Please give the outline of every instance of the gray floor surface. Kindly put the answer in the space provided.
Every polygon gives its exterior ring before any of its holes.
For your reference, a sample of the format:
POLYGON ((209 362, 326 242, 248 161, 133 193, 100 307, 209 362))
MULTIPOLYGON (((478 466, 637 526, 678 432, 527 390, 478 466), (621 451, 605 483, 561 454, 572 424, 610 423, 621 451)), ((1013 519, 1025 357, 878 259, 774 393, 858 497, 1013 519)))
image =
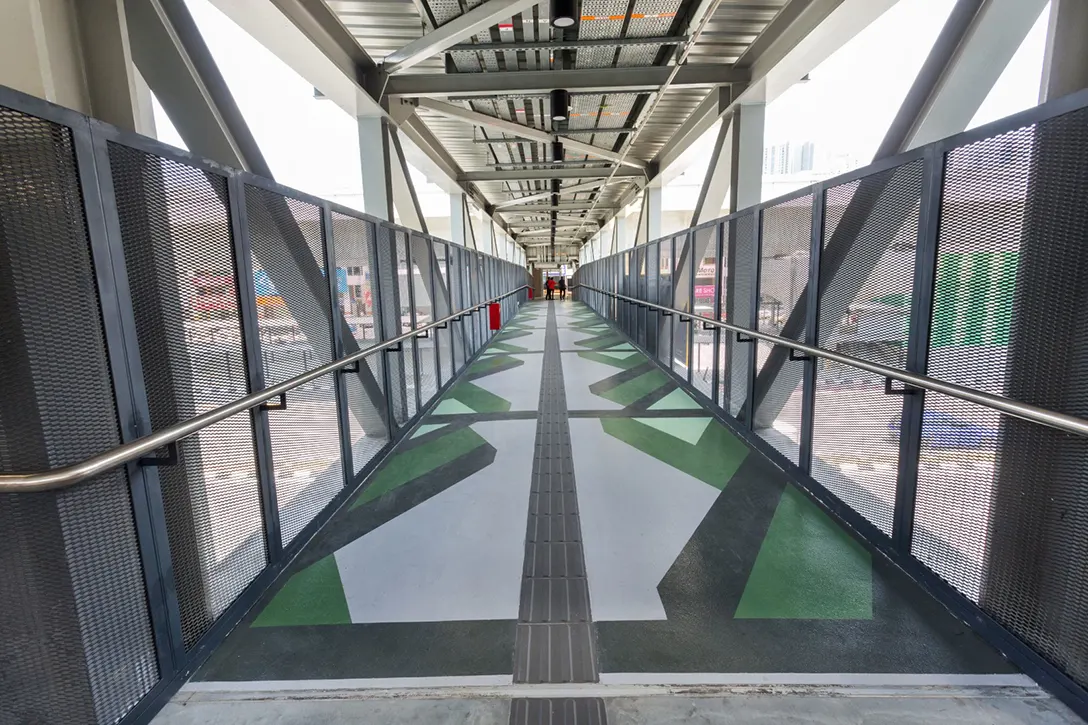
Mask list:
MULTIPOLYGON (((946 723, 962 725, 1008 725, 1026 723, 1037 725, 1065 725, 1083 722, 1060 703, 1039 691, 1013 689, 997 693, 936 690, 906 695, 884 692, 877 694, 737 694, 724 697, 672 695, 604 699, 609 725, 666 725, 673 722, 694 725, 784 725, 799 723, 849 725, 867 723, 895 725, 946 723)), ((225 693, 181 695, 158 715, 152 725, 380 725, 457 723, 467 725, 505 725, 510 722, 510 706, 508 698, 481 698, 409 699, 401 697, 366 699, 240 699, 225 693)))

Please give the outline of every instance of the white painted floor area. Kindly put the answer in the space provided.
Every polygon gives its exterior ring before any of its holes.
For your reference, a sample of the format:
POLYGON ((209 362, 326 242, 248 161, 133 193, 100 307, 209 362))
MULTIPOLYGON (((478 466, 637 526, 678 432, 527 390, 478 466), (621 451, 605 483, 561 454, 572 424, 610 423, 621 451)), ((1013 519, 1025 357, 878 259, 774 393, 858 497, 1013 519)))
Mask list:
POLYGON ((695 531, 719 494, 719 490, 648 455, 604 433, 600 419, 570 419, 570 429, 582 527, 583 544, 593 617, 597 621, 665 620, 666 614, 657 591, 658 585, 695 531))
POLYGON ((510 356, 523 361, 522 366, 474 379, 472 383, 510 402, 512 412, 525 411, 535 411, 539 410, 540 394, 540 381, 542 376, 543 354, 521 354, 511 353, 510 356))
POLYGON ((621 372, 619 368, 582 357, 577 353, 561 353, 566 401, 568 411, 594 410, 621 410, 624 406, 593 394, 588 386, 621 372))
POLYGON ((339 550, 335 554, 352 623, 449 621, 517 619, 524 554, 525 520, 531 484, 536 428, 536 420, 505 420, 473 424, 472 428, 498 450, 494 463, 339 550))

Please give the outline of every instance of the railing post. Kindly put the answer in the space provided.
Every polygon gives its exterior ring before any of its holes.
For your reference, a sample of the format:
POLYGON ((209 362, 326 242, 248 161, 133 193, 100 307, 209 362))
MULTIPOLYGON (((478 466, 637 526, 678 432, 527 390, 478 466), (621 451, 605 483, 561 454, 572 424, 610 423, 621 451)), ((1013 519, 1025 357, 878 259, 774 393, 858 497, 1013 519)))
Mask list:
MULTIPOLYGON (((244 182, 240 175, 234 173, 228 180, 228 194, 242 328, 244 333, 244 345, 247 361, 247 374, 250 392, 265 388, 263 360, 257 311, 244 182)), ((257 466, 266 548, 270 564, 278 561, 282 553, 282 544, 268 414, 260 406, 251 410, 251 416, 257 460, 257 466)))
MULTIPOLYGON (((807 286, 807 312, 805 342, 813 346, 818 346, 820 261, 824 228, 825 188, 824 184, 818 184, 813 191, 811 225, 810 256, 809 276, 807 286)), ((819 359, 808 355, 804 365, 799 459, 798 464, 802 471, 809 474, 811 467, 814 427, 815 403, 815 389, 819 359)))
MULTIPOLYGON (((928 147, 925 152, 921 203, 920 207, 906 367, 908 371, 925 375, 927 368, 941 206, 945 167, 943 141, 928 147)), ((901 419, 899 460, 892 537, 897 548, 906 555, 911 553, 925 395, 920 389, 916 394, 904 396, 904 405, 901 419)))
MULTIPOLYGON (((331 210, 327 203, 321 205, 322 223, 322 238, 327 281, 329 286, 332 351, 334 361, 344 356, 343 325, 337 324, 340 304, 339 295, 339 279, 336 261, 333 221, 331 210)), ((333 373, 333 388, 336 404, 338 428, 341 446, 341 457, 345 486, 350 486, 354 478, 354 467, 347 394, 347 389, 341 372, 333 373)), ((358 365, 366 365, 366 360, 359 360, 358 365)))
MULTIPOLYGON (((763 211, 762 207, 758 207, 754 210, 753 255, 753 264, 751 292, 751 307, 749 323, 751 329, 758 329, 760 310, 760 297, 762 237, 762 229, 763 211)), ((748 377, 744 411, 745 417, 744 424, 749 431, 754 430, 755 405, 754 400, 754 392, 757 373, 756 367, 758 360, 758 342, 752 342, 749 346, 749 356, 748 377)))
MULTIPOLYGON (((723 252, 725 248, 724 237, 728 228, 728 221, 717 222, 715 227, 717 237, 715 241, 716 247, 714 278, 714 291, 713 318, 719 322, 722 318, 722 296, 721 284, 722 278, 723 252)), ((721 358, 721 328, 714 327, 712 331, 712 365, 711 400, 728 415, 728 410, 724 410, 723 401, 719 394, 722 384, 722 379, 720 374, 721 358)), ((696 312, 693 305, 692 312, 696 312)), ((695 281, 693 277, 693 288, 695 281)))

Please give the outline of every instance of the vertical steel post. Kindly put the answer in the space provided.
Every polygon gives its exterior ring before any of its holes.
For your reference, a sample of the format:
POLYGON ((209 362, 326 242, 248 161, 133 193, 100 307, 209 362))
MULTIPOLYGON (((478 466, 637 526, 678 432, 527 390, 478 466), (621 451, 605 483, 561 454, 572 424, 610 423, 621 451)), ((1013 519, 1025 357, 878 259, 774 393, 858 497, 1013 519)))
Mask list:
MULTIPOLYGON (((339 292, 339 279, 336 263, 335 247, 332 214, 328 204, 324 203, 320 206, 322 217, 322 240, 324 252, 324 261, 330 297, 330 322, 333 360, 344 357, 344 348, 342 332, 345 326, 332 323, 337 317, 337 312, 340 307, 339 292)), ((354 472, 353 454, 348 410, 347 389, 343 379, 343 368, 333 374, 333 388, 336 405, 339 437, 341 445, 341 458, 345 485, 352 481, 354 472)), ((367 361, 361 360, 357 365, 365 365, 367 361)))
MULTIPOLYGON (((228 178, 228 192, 241 322, 244 336, 244 346, 247 362, 247 376, 251 392, 266 388, 263 366, 250 243, 244 181, 237 174, 228 178)), ((268 557, 270 563, 278 561, 282 553, 282 544, 269 423, 267 412, 258 407, 251 410, 251 415, 257 459, 262 511, 268 557)))
MULTIPOLYGON (((714 298, 713 319, 722 321, 721 288, 724 241, 724 236, 728 227, 728 222, 718 222, 715 226, 716 240, 715 238, 716 252, 714 278, 714 298)), ((720 351, 721 343, 721 328, 714 327, 711 332, 712 338, 712 368, 711 399, 724 413, 728 414, 719 393, 722 382, 720 367, 722 363, 720 351)))
MULTIPOLYGON (((386 329, 385 308, 382 298, 381 285, 382 268, 378 248, 385 230, 381 223, 368 220, 364 223, 371 224, 370 244, 368 250, 370 265, 373 327, 377 345, 399 334, 399 330, 391 331, 386 329)), ((387 432, 390 442, 395 438, 397 425, 395 415, 392 379, 390 371, 390 355, 383 351, 380 355, 384 391, 389 424, 387 432)), ((365 360, 359 364, 368 364, 365 360)))
MULTIPOLYGON (((754 251, 753 256, 754 262, 751 298, 751 307, 749 323, 751 329, 758 329, 760 310, 760 297, 763 209, 758 207, 754 212, 754 231, 753 235, 754 251)), ((753 395, 757 373, 756 369, 758 358, 758 342, 752 341, 749 345, 749 367, 744 410, 745 424, 748 430, 754 430, 755 405, 753 395)))
MULTIPOLYGON (((907 370, 926 375, 937 257, 937 250, 945 169, 945 146, 942 141, 925 149, 924 172, 919 220, 907 356, 907 370)), ((906 555, 911 552, 925 397, 924 391, 917 390, 904 397, 900 428, 900 449, 892 537, 897 548, 906 555)))
MULTIPOLYGON (((818 342, 820 261, 824 228, 825 195, 826 189, 824 184, 818 184, 813 190, 811 221, 810 256, 810 263, 807 287, 807 316, 805 342, 815 346, 818 342)), ((819 360, 811 356, 806 356, 802 381, 802 407, 798 466, 807 474, 811 471, 815 408, 815 389, 819 360)))

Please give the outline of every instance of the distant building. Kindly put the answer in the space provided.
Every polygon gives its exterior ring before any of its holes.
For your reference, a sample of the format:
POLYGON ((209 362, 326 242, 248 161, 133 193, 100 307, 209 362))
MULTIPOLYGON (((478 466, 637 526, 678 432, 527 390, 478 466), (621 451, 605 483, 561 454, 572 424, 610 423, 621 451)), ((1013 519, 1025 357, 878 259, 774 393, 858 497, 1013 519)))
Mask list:
POLYGON ((815 147, 813 142, 807 141, 802 143, 790 142, 765 147, 763 158, 763 175, 778 175, 793 174, 813 170, 815 158, 815 147))

